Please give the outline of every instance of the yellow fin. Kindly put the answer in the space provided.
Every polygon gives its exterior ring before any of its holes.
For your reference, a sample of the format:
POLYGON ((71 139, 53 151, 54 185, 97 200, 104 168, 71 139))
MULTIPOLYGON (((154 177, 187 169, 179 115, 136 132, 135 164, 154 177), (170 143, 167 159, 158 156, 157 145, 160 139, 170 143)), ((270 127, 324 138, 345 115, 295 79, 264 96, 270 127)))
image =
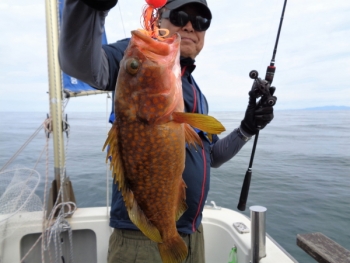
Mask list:
POLYGON ((123 187, 125 182, 124 171, 120 153, 119 154, 118 139, 118 131, 116 122, 115 121, 109 132, 105 143, 103 147, 103 151, 108 144, 109 148, 106 157, 106 164, 108 161, 109 157, 111 157, 110 165, 110 169, 112 172, 112 177, 114 178, 114 182, 118 182, 118 190, 119 190, 123 187))
POLYGON ((178 233, 176 233, 176 235, 172 238, 167 240, 163 243, 158 244, 158 246, 161 257, 163 263, 179 263, 183 262, 186 258, 188 253, 188 249, 185 243, 178 233))
POLYGON ((116 122, 114 122, 109 132, 106 140, 102 149, 102 151, 104 151, 107 145, 111 143, 112 141, 117 139, 117 126, 116 122))
POLYGON ((189 147, 193 146, 196 150, 196 144, 201 145, 199 146, 203 147, 202 141, 199 136, 190 125, 186 124, 185 125, 185 140, 189 147))
MULTIPOLYGON (((188 208, 187 204, 186 203, 186 187, 187 187, 183 179, 182 182, 180 184, 178 204, 175 217, 176 222, 188 208)), ((192 127, 191 129, 193 130, 192 127)))
POLYGON ((126 187, 127 188, 124 188, 122 192, 123 196, 129 216, 130 220, 139 228, 141 232, 153 241, 158 243, 162 243, 162 239, 158 229, 150 222, 144 213, 138 205, 136 200, 135 199, 132 191, 126 187))
POLYGON ((225 130, 224 126, 217 120, 214 117, 202 114, 194 113, 173 112, 175 113, 172 114, 173 120, 173 121, 181 123, 187 123, 194 127, 206 132, 213 134, 219 134, 225 130))

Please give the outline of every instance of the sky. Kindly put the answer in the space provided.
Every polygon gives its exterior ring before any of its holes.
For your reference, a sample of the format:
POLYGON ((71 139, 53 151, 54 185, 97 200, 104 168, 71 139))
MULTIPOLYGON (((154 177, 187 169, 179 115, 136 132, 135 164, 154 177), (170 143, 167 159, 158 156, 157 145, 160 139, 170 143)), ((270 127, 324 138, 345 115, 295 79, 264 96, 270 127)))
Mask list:
MULTIPOLYGON (((289 0, 287 4, 276 57, 276 72, 273 84, 276 88, 275 94, 278 98, 275 110, 298 109, 330 105, 341 106, 350 106, 350 2, 345 0, 289 0)), ((271 59, 283 6, 284 0, 250 0, 246 1, 226 0, 207 0, 213 16, 211 26, 206 33, 205 47, 196 59, 197 67, 193 74, 196 80, 209 102, 210 111, 245 111, 248 100, 248 93, 254 81, 247 76, 252 69, 257 70, 263 78, 271 59)), ((47 49, 44 0, 0 0, 0 30, 1 34, 0 49, 0 112, 49 112, 48 93, 47 49)), ((145 4, 145 0, 119 0, 118 5, 110 11, 106 21, 106 31, 109 44, 131 35, 130 31, 141 27, 140 20, 141 12, 145 4)), ((106 111, 106 94, 86 97, 71 98, 65 111, 106 111)))

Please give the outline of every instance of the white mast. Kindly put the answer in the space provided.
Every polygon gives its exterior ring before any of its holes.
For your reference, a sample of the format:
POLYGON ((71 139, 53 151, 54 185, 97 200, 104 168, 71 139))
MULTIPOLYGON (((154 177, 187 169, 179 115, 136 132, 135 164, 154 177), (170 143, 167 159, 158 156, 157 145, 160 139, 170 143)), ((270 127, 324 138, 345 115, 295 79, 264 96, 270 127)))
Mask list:
POLYGON ((55 180, 53 181, 48 204, 48 214, 55 203, 57 195, 62 184, 63 185, 64 197, 64 201, 71 201, 75 202, 75 199, 71 183, 67 177, 66 179, 65 162, 65 157, 63 133, 63 119, 62 100, 63 96, 62 91, 62 81, 61 72, 58 59, 58 44, 59 34, 58 11, 56 0, 45 0, 46 10, 46 23, 47 39, 48 61, 49 85, 50 114, 52 121, 53 137, 54 159, 54 168, 55 180), (61 183, 61 175, 63 179, 61 183))

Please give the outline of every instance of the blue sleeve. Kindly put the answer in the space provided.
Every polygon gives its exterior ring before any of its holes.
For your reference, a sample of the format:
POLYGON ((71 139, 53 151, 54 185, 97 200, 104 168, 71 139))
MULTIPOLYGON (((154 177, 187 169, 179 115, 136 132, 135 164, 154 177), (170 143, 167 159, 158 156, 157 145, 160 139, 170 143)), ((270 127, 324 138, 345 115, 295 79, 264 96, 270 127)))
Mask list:
POLYGON ((113 91, 115 90, 116 83, 119 71, 119 65, 124 55, 124 52, 128 45, 130 40, 131 39, 127 38, 116 42, 116 43, 108 45, 104 45, 103 48, 107 56, 109 67, 109 79, 108 84, 106 88, 106 90, 113 91))
POLYGON ((211 146, 211 167, 217 168, 221 166, 221 165, 229 160, 236 155, 245 144, 246 142, 240 136, 237 129, 236 129, 224 138, 220 139, 215 135, 215 138, 213 135, 213 142, 214 142, 211 146))
POLYGON ((106 54, 101 50, 102 42, 102 38, 104 34, 104 28, 105 18, 109 12, 98 11, 89 7, 81 1, 77 0, 66 0, 63 10, 59 46, 58 55, 61 68, 65 73, 82 81, 97 89, 104 90, 107 85, 108 79, 108 66, 106 54))

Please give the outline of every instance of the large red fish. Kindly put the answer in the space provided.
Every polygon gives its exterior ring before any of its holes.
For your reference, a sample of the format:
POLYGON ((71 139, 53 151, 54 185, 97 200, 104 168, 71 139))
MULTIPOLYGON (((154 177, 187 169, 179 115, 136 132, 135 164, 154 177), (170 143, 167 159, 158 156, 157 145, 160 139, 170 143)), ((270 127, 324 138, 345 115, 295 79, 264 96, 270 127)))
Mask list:
POLYGON ((186 143, 195 147, 201 147, 201 140, 191 126, 198 128, 207 132, 218 134, 226 129, 215 119, 206 115, 188 113, 184 113, 184 106, 179 59, 180 36, 177 34, 162 41, 156 40, 141 31, 132 31, 132 37, 121 62, 115 93, 115 109, 116 119, 108 135, 105 145, 109 144, 110 148, 107 156, 112 156, 111 166, 113 170, 113 175, 121 190, 130 219, 143 233, 153 241, 157 242, 162 260, 167 263, 181 262, 186 258, 188 251, 186 245, 178 233, 176 227, 176 220, 187 210, 185 191, 186 186, 182 178, 185 161, 185 151, 186 143))

